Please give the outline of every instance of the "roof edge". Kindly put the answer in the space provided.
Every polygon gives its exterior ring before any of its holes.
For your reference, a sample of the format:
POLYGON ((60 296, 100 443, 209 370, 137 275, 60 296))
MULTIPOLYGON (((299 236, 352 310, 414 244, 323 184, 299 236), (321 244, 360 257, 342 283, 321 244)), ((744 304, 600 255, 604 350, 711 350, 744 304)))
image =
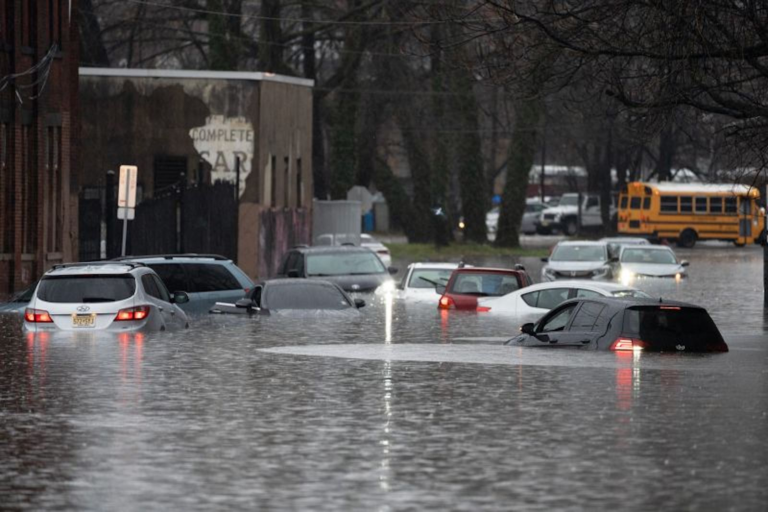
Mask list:
POLYGON ((309 87, 314 87, 314 80, 262 72, 217 71, 209 70, 185 70, 163 69, 115 68, 85 67, 79 67, 79 76, 92 76, 138 78, 180 78, 203 79, 240 80, 274 82, 309 87))

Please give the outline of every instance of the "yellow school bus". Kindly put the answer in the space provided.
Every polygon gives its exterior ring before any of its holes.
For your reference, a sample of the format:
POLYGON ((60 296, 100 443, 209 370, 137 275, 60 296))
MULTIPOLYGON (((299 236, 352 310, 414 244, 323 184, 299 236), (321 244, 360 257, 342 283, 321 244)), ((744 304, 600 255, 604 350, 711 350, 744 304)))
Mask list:
POLYGON ((762 240, 765 226, 764 211, 758 203, 760 195, 756 188, 737 184, 698 184, 665 182, 657 183, 633 182, 625 186, 619 195, 618 232, 625 235, 639 236, 655 240, 666 239, 676 241, 680 247, 693 247, 697 240, 728 240, 739 246, 752 242, 758 243, 762 240))

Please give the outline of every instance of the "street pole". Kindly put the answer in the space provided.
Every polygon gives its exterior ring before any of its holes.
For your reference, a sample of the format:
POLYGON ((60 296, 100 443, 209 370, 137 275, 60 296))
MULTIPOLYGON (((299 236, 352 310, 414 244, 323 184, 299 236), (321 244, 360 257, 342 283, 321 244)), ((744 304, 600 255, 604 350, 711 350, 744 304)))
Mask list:
POLYGON ((235 194, 235 198, 236 202, 238 202, 240 193, 239 191, 240 187, 240 173, 241 175, 240 166, 240 157, 236 157, 235 163, 236 181, 235 194))
POLYGON ((543 204, 545 201, 545 173, 546 151, 546 138, 547 118, 545 112, 545 119, 544 124, 542 141, 541 162, 540 185, 540 199, 543 204))
POLYGON ((104 219, 105 223, 105 259, 110 259, 114 257, 115 236, 114 219, 116 207, 115 190, 115 172, 109 169, 106 174, 104 219))
POLYGON ((121 256, 126 256, 127 229, 128 221, 127 208, 125 208, 125 214, 123 219, 123 223, 122 242, 121 256))

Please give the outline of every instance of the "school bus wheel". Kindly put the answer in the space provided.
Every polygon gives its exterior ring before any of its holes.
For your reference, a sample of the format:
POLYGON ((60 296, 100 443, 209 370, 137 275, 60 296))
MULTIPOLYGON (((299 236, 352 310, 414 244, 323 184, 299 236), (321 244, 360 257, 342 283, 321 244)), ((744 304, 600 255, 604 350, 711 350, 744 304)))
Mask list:
POLYGON ((687 228, 681 232, 678 238, 677 245, 683 248, 690 248, 694 247, 697 239, 697 235, 695 231, 691 228, 687 228))

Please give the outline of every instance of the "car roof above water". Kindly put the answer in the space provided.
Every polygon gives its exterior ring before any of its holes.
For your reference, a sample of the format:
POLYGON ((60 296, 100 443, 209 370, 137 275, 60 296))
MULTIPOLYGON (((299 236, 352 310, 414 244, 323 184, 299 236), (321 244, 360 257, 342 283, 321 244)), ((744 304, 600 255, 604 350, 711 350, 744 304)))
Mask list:
POLYGON ((112 274, 116 275, 123 274, 127 274, 135 269, 144 266, 129 263, 109 262, 102 263, 96 262, 90 263, 70 264, 59 266, 55 266, 45 274, 45 277, 58 276, 69 276, 88 275, 101 274, 99 275, 112 274))

